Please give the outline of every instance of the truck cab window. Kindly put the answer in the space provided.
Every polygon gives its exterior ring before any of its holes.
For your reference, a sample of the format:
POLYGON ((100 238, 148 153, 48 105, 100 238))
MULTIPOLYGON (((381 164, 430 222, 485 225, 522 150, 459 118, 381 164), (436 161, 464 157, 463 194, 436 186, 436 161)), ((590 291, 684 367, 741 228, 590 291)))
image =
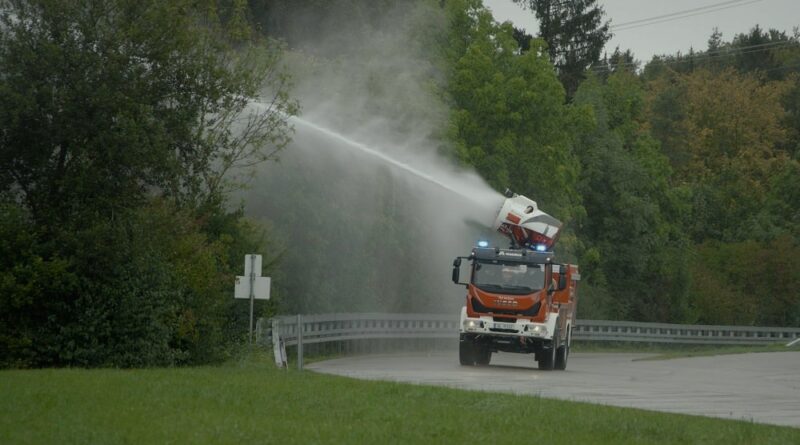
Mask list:
POLYGON ((535 265, 526 264, 479 262, 476 265, 473 277, 473 284, 479 288, 487 292, 500 292, 516 294, 528 294, 540 290, 544 287, 545 266, 541 264, 535 265))

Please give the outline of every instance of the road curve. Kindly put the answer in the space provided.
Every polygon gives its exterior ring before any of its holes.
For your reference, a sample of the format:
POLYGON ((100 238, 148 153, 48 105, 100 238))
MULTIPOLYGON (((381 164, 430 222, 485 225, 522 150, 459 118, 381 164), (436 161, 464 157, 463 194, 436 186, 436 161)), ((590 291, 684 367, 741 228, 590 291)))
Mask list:
POLYGON ((570 356, 567 371, 539 371, 531 355, 495 353, 489 366, 465 367, 459 366, 456 352, 436 352, 427 354, 373 355, 341 358, 309 364, 306 368, 319 372, 363 379, 384 380, 437 385, 474 390, 507 392, 652 410, 745 420, 800 428, 800 352, 757 353, 654 361, 635 361, 646 354, 575 353, 570 356))

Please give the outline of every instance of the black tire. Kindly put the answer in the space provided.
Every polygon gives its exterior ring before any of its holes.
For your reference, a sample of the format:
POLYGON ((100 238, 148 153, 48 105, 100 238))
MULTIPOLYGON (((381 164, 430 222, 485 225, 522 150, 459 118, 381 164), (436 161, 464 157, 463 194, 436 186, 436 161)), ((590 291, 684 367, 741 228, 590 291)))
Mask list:
POLYGON ((560 346, 557 350, 555 364, 555 369, 562 370, 566 370, 570 350, 571 328, 568 332, 567 338, 564 344, 560 346))
POLYGON ((540 370, 553 370, 556 363, 557 353, 559 342, 559 321, 557 320, 552 342, 551 347, 542 351, 540 356, 541 358, 538 362, 538 366, 540 370))
POLYGON ((475 363, 475 348, 472 342, 470 341, 461 340, 459 344, 459 360, 461 365, 466 366, 473 366, 475 363))
POLYGON ((479 345, 481 346, 476 345, 475 350, 475 360, 478 365, 489 365, 491 360, 492 352, 487 345, 479 345))
POLYGON ((553 370, 555 362, 556 357, 556 349, 551 347, 542 351, 543 356, 538 362, 538 368, 541 370, 553 370))

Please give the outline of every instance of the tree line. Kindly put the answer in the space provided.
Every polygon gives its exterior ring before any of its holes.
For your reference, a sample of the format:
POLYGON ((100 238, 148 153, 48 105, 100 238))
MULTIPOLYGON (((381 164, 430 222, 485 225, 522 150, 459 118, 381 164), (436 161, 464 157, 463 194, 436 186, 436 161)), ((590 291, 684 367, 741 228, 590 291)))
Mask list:
POLYGON ((243 335, 234 326, 244 326, 242 311, 229 298, 235 274, 241 270, 244 254, 264 247, 264 231, 243 219, 243 211, 227 204, 227 194, 237 183, 238 167, 269 160, 289 141, 290 129, 284 116, 295 113, 297 103, 287 95, 286 78, 277 65, 281 46, 258 35, 248 23, 242 2, 118 0, 104 1, 5 0, 0 3, 0 313, 0 366, 145 366, 201 363, 223 359, 243 335), (256 109, 249 102, 259 98, 264 87, 271 87, 270 106, 256 109))
MULTIPOLYGON (((332 260, 319 250, 302 256, 285 248, 293 237, 310 236, 340 252, 350 247, 314 230, 268 231, 230 197, 258 164, 274 160, 292 139, 288 116, 299 111, 280 57, 313 30, 326 33, 319 46, 342 44, 333 57, 321 50, 303 61, 308 70, 329 68, 350 57, 345 43, 379 36, 393 2, 353 0, 92 1, 2 0, 0 8, 0 366, 147 366, 204 363, 223 360, 242 339, 246 308, 233 302, 230 289, 245 253, 265 252, 280 283, 276 299, 259 311, 302 310, 341 296, 355 308, 390 284, 393 293, 408 299, 393 309, 414 311, 425 303, 424 281, 396 279, 388 283, 370 270, 363 290, 348 292, 362 269, 400 267, 404 276, 434 278, 414 262, 425 246, 409 247, 423 235, 425 221, 401 213, 414 203, 387 183, 374 191, 388 213, 368 218, 318 211, 336 208, 332 187, 316 198, 303 195, 314 188, 296 174, 291 196, 271 196, 266 188, 262 199, 295 203, 289 217, 315 228, 305 215, 321 215, 319 225, 339 224, 343 233, 368 233, 364 246, 379 259, 359 258, 350 274, 311 280, 304 267, 312 264, 324 272, 332 260)), ((510 186, 568 224, 557 254, 581 265, 582 275, 579 317, 671 322, 797 326, 800 322, 800 165, 797 160, 800 135, 800 42, 798 36, 756 27, 727 41, 714 31, 705 50, 657 57, 641 65, 628 50, 602 54, 610 29, 595 1, 520 1, 547 24, 536 37, 495 21, 480 0, 417 0, 408 4, 422 5, 404 20, 409 44, 426 64, 412 74, 423 82, 434 107, 403 97, 372 105, 371 112, 391 114, 400 130, 409 130, 408 107, 437 123, 437 151, 476 171, 497 191, 510 186)), ((363 62, 363 81, 369 94, 384 95, 393 75, 363 62)))
POLYGON ((603 46, 610 35, 595 1, 560 2, 533 0, 526 2, 545 25, 535 39, 505 24, 496 24, 478 1, 450 2, 456 39, 463 46, 454 56, 448 89, 454 101, 454 139, 458 158, 475 167, 499 190, 505 184, 540 201, 540 205, 568 222, 570 231, 565 253, 579 260, 584 278, 579 317, 671 322, 797 326, 800 321, 798 196, 800 181, 798 165, 800 36, 757 27, 726 41, 714 30, 707 50, 657 57, 640 67, 630 52, 617 50, 601 58, 589 49, 603 46))
MULTIPOLYGON (((518 0, 545 25, 533 37, 507 23, 497 23, 479 0, 450 0, 433 2, 407 2, 427 5, 424 20, 410 21, 409 47, 424 42, 428 51, 420 56, 437 71, 429 85, 431 98, 448 110, 439 135, 441 152, 479 172, 496 191, 508 187, 533 199, 568 224, 557 253, 582 266, 580 317, 688 323, 795 325, 800 321, 800 295, 797 290, 797 95, 798 36, 758 28, 725 41, 714 31, 707 50, 657 57, 643 65, 627 50, 604 51, 610 25, 597 1, 518 0)), ((369 41, 387 30, 381 15, 392 8, 392 2, 269 0, 252 9, 264 30, 296 47, 308 40, 310 28, 341 44, 326 53, 317 42, 303 48, 320 58, 343 59, 373 81, 366 90, 379 96, 381 85, 393 85, 394 78, 349 55, 350 41, 369 41), (289 19, 294 14, 304 17, 300 24, 289 19)), ((317 283, 299 279, 289 286, 293 295, 307 295, 291 303, 294 311, 328 307, 339 298, 352 298, 352 307, 367 307, 385 293, 379 283, 370 287, 326 285, 348 275, 317 283)), ((413 230, 392 218, 371 226, 342 214, 349 231, 391 233, 392 246, 410 246, 413 230)), ((407 307, 420 307, 419 289, 393 281, 392 290, 406 297, 407 307)), ((395 262, 413 262, 419 254, 414 246, 396 249, 395 262)), ((336 212, 336 207, 318 203, 313 208, 336 212)), ((386 114, 389 107, 380 102, 373 111, 386 114)), ((423 276, 425 271, 412 267, 408 275, 423 276)), ((334 62, 319 69, 337 69, 334 62)), ((402 122, 402 112, 390 116, 402 122)))

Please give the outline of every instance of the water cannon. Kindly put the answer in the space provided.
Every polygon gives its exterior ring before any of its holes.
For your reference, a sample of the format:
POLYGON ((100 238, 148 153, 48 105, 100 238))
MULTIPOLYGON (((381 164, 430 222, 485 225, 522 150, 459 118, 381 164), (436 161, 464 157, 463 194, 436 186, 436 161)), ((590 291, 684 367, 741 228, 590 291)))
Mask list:
POLYGON ((513 193, 509 188, 503 193, 506 197, 495 221, 494 228, 499 232, 505 235, 510 239, 512 248, 527 248, 538 251, 551 251, 560 234, 563 223, 550 215, 539 210, 536 202, 524 196, 513 193))

